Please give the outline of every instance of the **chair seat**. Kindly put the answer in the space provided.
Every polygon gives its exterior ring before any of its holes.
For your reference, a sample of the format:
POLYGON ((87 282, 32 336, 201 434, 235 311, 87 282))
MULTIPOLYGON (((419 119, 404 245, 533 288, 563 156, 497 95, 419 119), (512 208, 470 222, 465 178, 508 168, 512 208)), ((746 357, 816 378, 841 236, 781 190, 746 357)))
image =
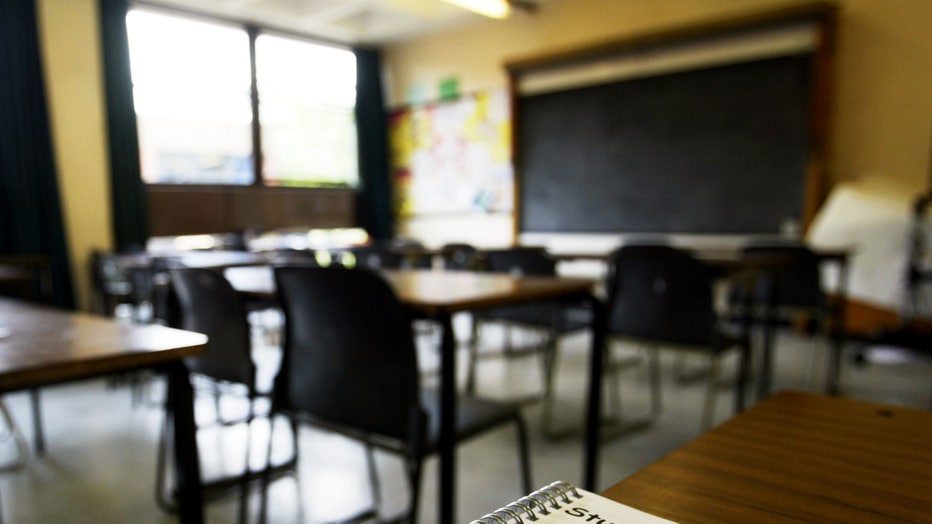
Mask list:
MULTIPOLYGON (((471 396, 459 396, 457 402, 456 425, 457 441, 463 441, 501 424, 516 420, 520 415, 519 407, 515 404, 486 400, 471 396)), ((440 396, 438 390, 425 389, 421 391, 421 405, 428 415, 429 424, 427 430, 427 438, 424 451, 426 455, 436 452, 439 441, 440 421, 440 396)))
POLYGON ((718 355, 748 342, 746 337, 728 330, 718 332, 714 343, 710 344, 702 345, 672 341, 666 341, 662 339, 653 337, 640 336, 621 335, 621 338, 636 343, 642 343, 646 345, 658 346, 695 353, 718 355))
POLYGON ((591 326, 591 311, 582 307, 567 307, 557 302, 523 304, 505 307, 491 308, 477 314, 478 318, 496 321, 513 322, 543 329, 556 329, 557 333, 562 334, 587 328, 591 326), (558 315, 558 324, 553 326, 553 318, 554 314, 558 315))

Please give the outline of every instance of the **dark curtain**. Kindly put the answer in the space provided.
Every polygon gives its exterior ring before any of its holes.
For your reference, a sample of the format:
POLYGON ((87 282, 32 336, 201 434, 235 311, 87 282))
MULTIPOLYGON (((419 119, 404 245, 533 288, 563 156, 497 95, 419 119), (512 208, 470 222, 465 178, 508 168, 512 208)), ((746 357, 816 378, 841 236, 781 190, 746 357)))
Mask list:
POLYGON ((54 303, 63 307, 74 307, 74 298, 50 130, 39 44, 35 5, 33 0, 2 0, 0 4, 0 255, 34 254, 47 256, 51 262, 54 303))
POLYGON ((105 91, 107 110, 112 208, 113 237, 115 246, 120 250, 129 250, 143 247, 148 237, 148 214, 145 187, 141 179, 138 138, 134 105, 125 17, 128 9, 128 0, 99 0, 104 69, 105 91))
POLYGON ((358 197, 357 208, 360 226, 364 227, 373 238, 382 240, 393 238, 393 220, 391 204, 391 182, 389 177, 387 135, 387 119, 382 88, 381 55, 377 50, 356 48, 357 85, 356 113, 358 133, 359 162, 361 185, 358 197))

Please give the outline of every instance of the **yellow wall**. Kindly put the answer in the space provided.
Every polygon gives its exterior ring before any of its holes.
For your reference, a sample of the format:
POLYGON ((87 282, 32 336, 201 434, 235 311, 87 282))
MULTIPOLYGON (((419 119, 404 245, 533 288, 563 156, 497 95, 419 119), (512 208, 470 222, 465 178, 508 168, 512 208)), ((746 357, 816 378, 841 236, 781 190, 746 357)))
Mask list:
POLYGON ((99 26, 95 0, 38 0, 37 7, 54 147, 73 276, 78 305, 85 308, 89 305, 89 279, 88 259, 93 248, 109 249, 111 245, 108 171, 99 46, 99 26))
MULTIPOLYGON (((839 34, 835 70, 834 106, 830 122, 832 145, 829 157, 829 177, 834 182, 868 176, 880 176, 893 179, 917 193, 928 187, 932 93, 932 0, 840 0, 839 34)), ((492 21, 399 44, 386 50, 390 105, 404 104, 409 93, 426 92, 436 98, 439 79, 451 76, 459 77, 462 93, 506 85, 505 62, 612 39, 798 3, 769 0, 553 0, 535 15, 519 14, 506 21, 492 21)), ((443 231, 415 219, 399 226, 414 236, 448 235, 443 241, 462 234, 488 238, 487 233, 457 226, 448 216, 443 231)), ((511 227, 509 217, 498 222, 496 240, 501 240, 501 229, 511 227)))

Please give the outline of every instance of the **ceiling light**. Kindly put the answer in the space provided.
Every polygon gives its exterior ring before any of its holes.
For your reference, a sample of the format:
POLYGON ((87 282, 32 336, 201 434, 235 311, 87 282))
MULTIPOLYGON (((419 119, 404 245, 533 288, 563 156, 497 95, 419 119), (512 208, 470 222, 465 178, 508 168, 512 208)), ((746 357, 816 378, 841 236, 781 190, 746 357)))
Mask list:
POLYGON ((491 18, 501 19, 505 18, 509 15, 511 8, 510 3, 506 0, 443 0, 449 3, 491 18))

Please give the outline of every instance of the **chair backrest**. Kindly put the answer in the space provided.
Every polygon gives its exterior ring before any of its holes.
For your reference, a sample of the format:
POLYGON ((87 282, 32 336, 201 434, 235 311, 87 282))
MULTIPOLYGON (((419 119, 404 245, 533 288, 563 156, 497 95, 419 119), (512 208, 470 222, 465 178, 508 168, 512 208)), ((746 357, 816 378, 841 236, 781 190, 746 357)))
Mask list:
POLYGON ((215 270, 199 268, 173 268, 169 270, 171 284, 180 312, 180 327, 208 335, 207 352, 186 361, 191 371, 219 380, 247 385, 251 392, 255 392, 256 367, 251 357, 250 329, 248 324, 246 307, 243 299, 221 273, 215 270))
POLYGON ((281 367, 274 389, 274 408, 308 415, 322 421, 394 438, 407 439, 424 424, 419 399, 418 366, 410 319, 390 286, 377 274, 365 269, 294 267, 276 267, 275 272, 276 286, 285 317, 284 349, 281 367))
POLYGON ((343 263, 348 267, 363 268, 372 270, 385 269, 396 269, 401 268, 405 257, 387 247, 375 245, 371 245, 348 249, 339 258, 342 260, 347 253, 351 253, 355 261, 351 264, 343 263))
POLYGON ((755 299, 762 301, 768 300, 772 289, 776 292, 773 303, 779 307, 802 308, 820 308, 826 303, 821 283, 820 261, 818 255, 806 246, 796 244, 788 245, 761 245, 747 245, 743 252, 743 257, 752 263, 756 259, 761 260, 762 269, 755 290, 755 299))
POLYGON ((91 254, 91 269, 92 283, 96 292, 107 295, 130 296, 133 292, 133 283, 132 278, 128 271, 119 264, 118 254, 95 250, 91 254))
POLYGON ((467 270, 476 269, 477 255, 477 250, 473 245, 462 243, 450 243, 443 246, 440 251, 443 260, 444 268, 448 270, 467 270))
POLYGON ((482 252, 482 265, 486 271, 527 275, 543 275, 547 276, 554 275, 556 271, 555 261, 550 257, 544 248, 538 247, 513 247, 513 248, 486 250, 482 252))
POLYGON ((711 275, 706 266, 685 251, 670 246, 656 245, 626 245, 611 254, 607 291, 607 333, 630 336, 670 343, 703 345, 714 344, 717 334, 711 275))

